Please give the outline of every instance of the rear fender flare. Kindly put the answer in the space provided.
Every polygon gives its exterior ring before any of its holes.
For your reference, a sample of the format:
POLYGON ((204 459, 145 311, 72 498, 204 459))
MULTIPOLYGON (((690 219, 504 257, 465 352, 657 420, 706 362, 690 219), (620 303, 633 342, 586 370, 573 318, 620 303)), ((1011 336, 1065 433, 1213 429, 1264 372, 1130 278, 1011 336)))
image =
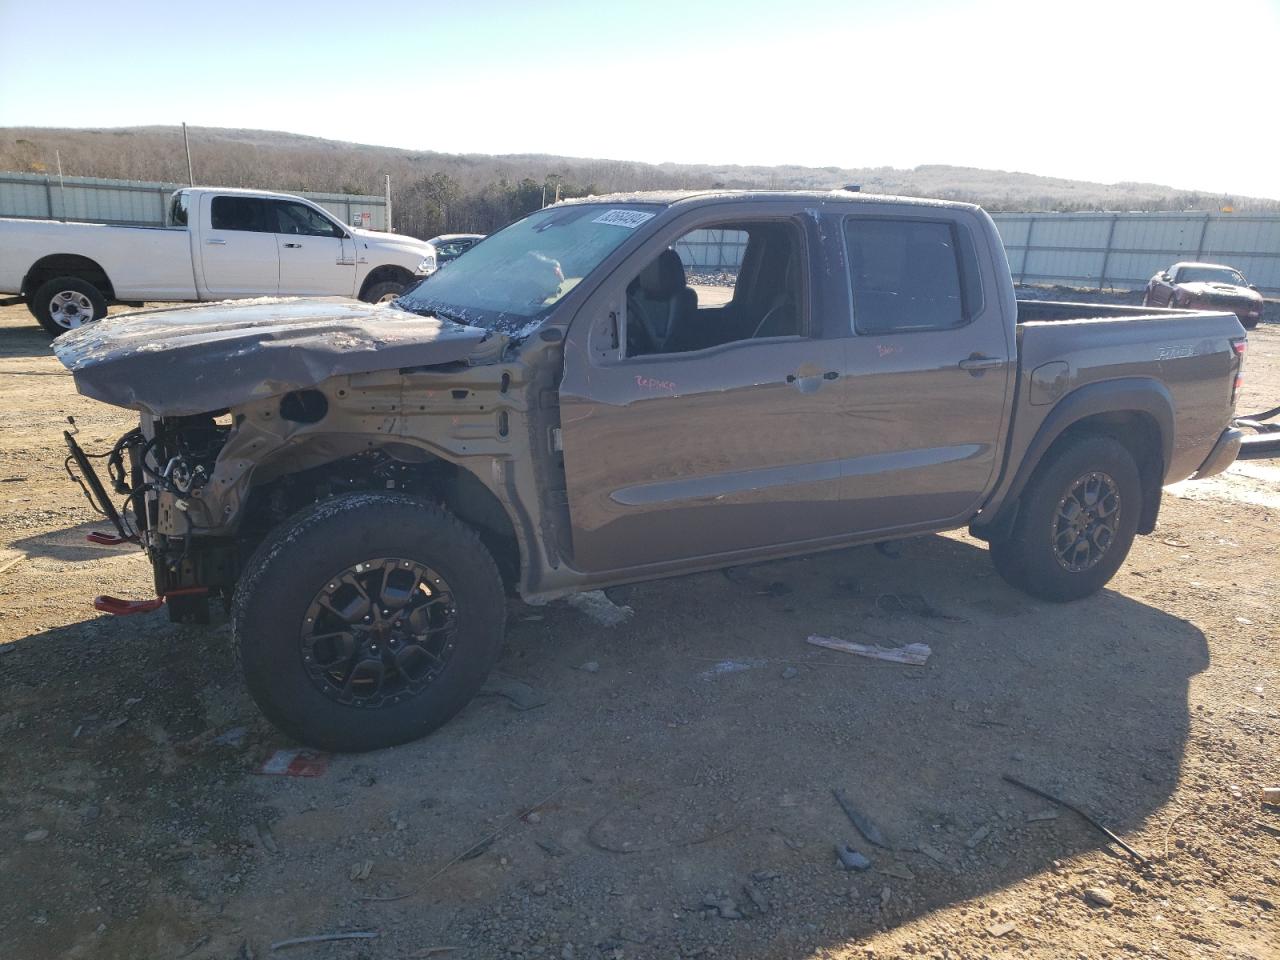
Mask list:
POLYGON ((972 533, 986 540, 1009 528, 1016 514, 1020 496, 1051 447, 1073 427, 1091 418, 1130 414, 1146 415, 1155 425, 1159 434, 1161 460, 1154 474, 1144 474, 1144 502, 1139 531, 1147 534, 1154 528, 1160 500, 1159 492, 1172 457, 1174 430, 1174 401, 1167 388, 1154 378, 1134 377, 1096 382, 1079 387, 1061 399, 1041 424, 1021 459, 997 508, 985 522, 979 517, 971 526, 972 533))

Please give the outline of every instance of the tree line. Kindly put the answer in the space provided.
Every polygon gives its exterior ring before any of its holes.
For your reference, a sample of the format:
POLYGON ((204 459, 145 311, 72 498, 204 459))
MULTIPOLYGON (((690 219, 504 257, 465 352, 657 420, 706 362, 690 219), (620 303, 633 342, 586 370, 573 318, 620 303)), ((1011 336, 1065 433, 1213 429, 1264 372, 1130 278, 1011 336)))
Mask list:
MULTIPOLYGON (((394 225, 398 232, 423 237, 455 232, 489 233, 554 199, 620 191, 722 188, 764 189, 789 188, 826 190, 856 182, 867 192, 944 198, 980 203, 991 211, 1214 210, 1229 204, 1237 210, 1280 211, 1280 201, 1220 195, 1139 183, 1099 184, 1019 173, 937 165, 909 169, 668 164, 532 155, 489 156, 418 151, 354 144, 279 132, 207 128, 189 128, 196 184, 280 190, 382 195, 385 175, 391 176, 394 225)), ((186 183, 187 167, 180 127, 138 127, 111 129, 0 128, 0 170, 55 174, 59 160, 64 175, 186 183)))

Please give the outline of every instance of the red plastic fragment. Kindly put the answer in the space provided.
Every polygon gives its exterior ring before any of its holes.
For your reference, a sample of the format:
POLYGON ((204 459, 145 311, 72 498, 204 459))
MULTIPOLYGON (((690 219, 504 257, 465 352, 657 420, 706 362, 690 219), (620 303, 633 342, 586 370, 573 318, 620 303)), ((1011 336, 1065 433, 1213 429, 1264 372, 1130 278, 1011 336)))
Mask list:
POLYGON ((95 531, 86 535, 86 540, 92 543, 104 545, 117 545, 129 542, 126 538, 95 531))
POLYGON ((159 597, 148 600, 127 600, 110 596, 102 595, 94 599, 93 606, 96 610, 118 616, 124 616, 149 612, 159 609, 164 603, 164 599, 159 597))
POLYGON ((278 749, 255 771, 261 775, 269 775, 299 777, 320 777, 328 771, 329 755, 319 752, 300 749, 278 749))
POLYGON ((166 596, 203 595, 208 593, 208 587, 186 587, 168 591, 164 596, 146 600, 127 600, 104 595, 96 597, 93 602, 93 606, 96 610, 118 616, 123 616, 151 612, 163 606, 166 596))

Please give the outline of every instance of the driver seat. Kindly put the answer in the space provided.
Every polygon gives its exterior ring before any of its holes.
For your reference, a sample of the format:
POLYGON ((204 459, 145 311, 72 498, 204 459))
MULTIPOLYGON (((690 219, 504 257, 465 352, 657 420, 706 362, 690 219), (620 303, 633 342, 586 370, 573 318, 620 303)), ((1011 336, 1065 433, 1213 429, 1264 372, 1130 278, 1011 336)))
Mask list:
POLYGON ((678 332, 685 329, 697 311, 697 295, 687 284, 683 262, 673 249, 667 248, 632 281, 627 290, 627 353, 631 355, 664 352, 678 332))

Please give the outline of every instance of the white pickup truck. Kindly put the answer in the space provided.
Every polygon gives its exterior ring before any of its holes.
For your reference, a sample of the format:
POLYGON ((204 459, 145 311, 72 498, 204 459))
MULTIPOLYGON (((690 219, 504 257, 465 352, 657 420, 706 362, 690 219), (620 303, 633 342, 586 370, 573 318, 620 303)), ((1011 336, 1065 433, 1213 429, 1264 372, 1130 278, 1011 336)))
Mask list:
POLYGON ((436 270, 436 250, 427 242, 409 237, 352 228, 309 200, 286 194, 237 189, 189 188, 173 193, 164 227, 142 227, 0 218, 0 295, 18 294, 11 302, 24 301, 41 325, 54 336, 105 315, 108 304, 150 301, 210 301, 262 296, 347 296, 373 303, 393 299, 414 282, 436 270))

